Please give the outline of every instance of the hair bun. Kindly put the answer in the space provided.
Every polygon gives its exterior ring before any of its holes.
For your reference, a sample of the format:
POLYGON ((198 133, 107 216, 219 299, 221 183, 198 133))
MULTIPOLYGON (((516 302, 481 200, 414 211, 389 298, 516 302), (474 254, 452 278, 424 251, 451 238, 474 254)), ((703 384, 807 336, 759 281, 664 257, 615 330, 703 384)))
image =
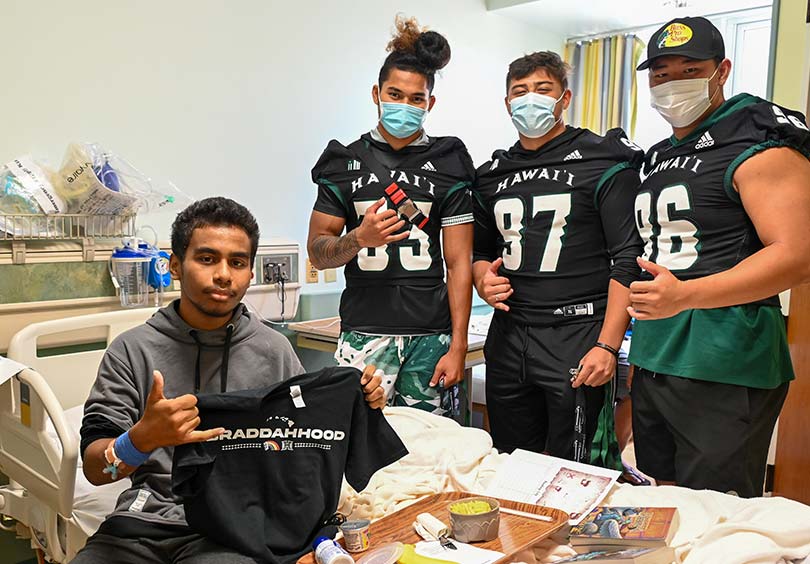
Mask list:
POLYGON ((402 15, 398 14, 395 19, 395 30, 392 38, 387 46, 387 50, 393 53, 397 52, 411 54, 415 52, 415 45, 422 32, 417 20, 414 18, 406 18, 402 15))
POLYGON ((395 18, 395 33, 387 48, 392 54, 397 53, 414 56, 424 68, 430 72, 434 72, 443 68, 448 64, 451 56, 450 46, 446 38, 437 32, 424 30, 415 18, 407 18, 400 14, 395 18))
POLYGON ((414 45, 414 53, 419 60, 429 69, 436 71, 442 69, 449 63, 451 56, 451 51, 449 43, 443 35, 433 31, 425 31, 418 36, 414 45))

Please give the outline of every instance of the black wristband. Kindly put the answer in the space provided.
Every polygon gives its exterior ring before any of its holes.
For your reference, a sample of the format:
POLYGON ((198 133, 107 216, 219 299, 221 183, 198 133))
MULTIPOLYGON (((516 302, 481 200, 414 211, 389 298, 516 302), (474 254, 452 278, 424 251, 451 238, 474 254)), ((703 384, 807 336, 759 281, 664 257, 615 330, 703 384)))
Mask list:
POLYGON ((619 350, 618 350, 607 344, 602 342, 596 342, 594 346, 608 351, 614 355, 617 359, 619 356, 619 350))

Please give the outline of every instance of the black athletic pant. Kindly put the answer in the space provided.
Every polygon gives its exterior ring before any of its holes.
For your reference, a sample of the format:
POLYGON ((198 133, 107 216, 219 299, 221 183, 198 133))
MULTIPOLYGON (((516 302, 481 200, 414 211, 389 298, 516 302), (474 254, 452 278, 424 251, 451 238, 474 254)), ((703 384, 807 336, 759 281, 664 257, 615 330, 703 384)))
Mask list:
MULTIPOLYGON (((598 338, 602 322, 588 322, 551 327, 533 327, 515 323, 506 316, 494 315, 484 348, 486 363, 486 399, 491 433, 495 448, 509 453, 518 448, 568 459, 574 458, 576 390, 571 387, 571 370, 577 368, 582 357, 591 349, 598 338)), ((585 399, 586 425, 586 444, 590 445, 604 401, 604 386, 596 387, 582 386, 585 399)))
POLYGON ((638 469, 659 481, 674 481, 677 485, 695 489, 706 489, 735 493, 742 497, 757 497, 763 494, 768 451, 774 427, 788 391, 788 382, 774 389, 762 389, 665 375, 638 368, 634 376, 632 386, 633 432, 638 469))
POLYGON ((85 546, 70 563, 73 564, 252 564, 256 564, 256 560, 219 545, 194 532, 188 527, 152 523, 135 518, 116 516, 104 521, 98 531, 89 538, 85 546))

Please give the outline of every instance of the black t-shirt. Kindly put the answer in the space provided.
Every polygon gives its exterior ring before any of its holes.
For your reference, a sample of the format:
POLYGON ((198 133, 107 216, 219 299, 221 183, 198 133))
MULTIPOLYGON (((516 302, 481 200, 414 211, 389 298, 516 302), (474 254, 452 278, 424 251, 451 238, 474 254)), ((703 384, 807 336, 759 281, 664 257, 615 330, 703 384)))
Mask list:
POLYGON ((364 489, 375 472, 408 454, 406 448, 380 411, 367 407, 360 383, 360 372, 351 368, 327 368, 317 372, 297 376, 271 388, 199 395, 200 429, 222 427, 227 430, 222 437, 207 442, 184 445, 175 448, 172 480, 174 493, 182 497, 189 526, 214 541, 265 563, 292 562, 309 550, 311 542, 320 534, 334 535, 334 529, 323 524, 337 509, 343 475, 358 492, 364 489))
MULTIPOLYGON (((639 183, 638 170, 644 152, 628 140, 621 129, 613 129, 603 137, 585 129, 567 127, 566 131, 536 151, 526 150, 519 142, 507 151, 496 151, 490 161, 479 167, 474 189, 475 235, 474 260, 494 261, 498 256, 505 260, 499 274, 509 278, 514 292, 506 302, 510 309, 508 315, 520 323, 543 326, 599 320, 604 317, 610 278, 627 286, 638 277, 639 271, 635 258, 640 255, 641 245, 632 216, 632 207, 639 183)), ((495 315, 505 315, 499 309, 495 315)))
POLYGON ((441 228, 473 221, 469 189, 474 176, 474 166, 464 144, 456 137, 431 137, 425 145, 411 145, 395 151, 387 143, 375 141, 368 133, 347 147, 334 140, 330 142, 312 171, 312 179, 319 187, 314 210, 345 219, 347 232, 359 226, 368 207, 384 196, 384 189, 394 180, 429 219, 423 230, 406 223, 403 230, 410 230, 410 237, 396 243, 373 249, 363 249, 345 266, 346 286, 341 298, 340 313, 343 330, 377 334, 424 334, 450 332, 451 325, 440 237, 441 228), (352 149, 359 144, 367 146, 377 161, 391 172, 391 179, 379 179, 352 149))
MULTIPOLYGON (((644 240, 644 257, 669 269, 680 279, 687 280, 706 276, 727 270, 764 247, 733 185, 733 176, 738 166, 751 156, 772 147, 791 147, 810 157, 810 134, 801 114, 747 94, 740 94, 728 100, 688 136, 680 140, 671 137, 653 146, 647 153, 642 171, 643 181, 635 201, 635 217, 638 230, 644 240)), ((778 305, 778 295, 759 302, 768 305, 778 305)), ((643 277, 649 279, 651 275, 644 273, 643 277)))

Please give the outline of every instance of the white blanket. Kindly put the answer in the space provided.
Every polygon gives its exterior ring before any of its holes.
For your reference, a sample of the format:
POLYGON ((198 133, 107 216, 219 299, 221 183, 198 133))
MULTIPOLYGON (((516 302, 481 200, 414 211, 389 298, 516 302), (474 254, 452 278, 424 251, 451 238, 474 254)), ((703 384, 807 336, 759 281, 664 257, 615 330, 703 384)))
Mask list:
POLYGON ((810 557, 810 507, 781 497, 746 499, 706 490, 698 491, 672 486, 650 487, 634 487, 625 484, 617 487, 606 500, 607 504, 622 506, 678 506, 680 525, 672 542, 679 562, 686 564, 770 564, 810 557))
MULTIPOLYGON (((810 507, 782 498, 743 499, 711 491, 697 491, 676 487, 637 487, 619 484, 606 499, 605 504, 624 506, 674 506, 679 508, 680 526, 673 540, 679 562, 685 564, 773 564, 810 557, 810 507)), ((375 519, 389 514, 429 494, 457 490, 482 492, 506 456, 493 450, 489 435, 481 430, 462 427, 450 420, 410 408, 385 408, 386 416, 410 451, 408 456, 375 474, 365 490, 359 494, 344 484, 339 511, 358 517, 375 519)), ((534 551, 536 561, 551 562, 573 551, 568 547, 546 543, 543 550, 534 551)))
POLYGON ((447 491, 460 491, 482 492, 485 484, 494 474, 501 461, 506 455, 499 454, 492 447, 491 436, 482 430, 462 427, 451 420, 408 407, 387 407, 385 415, 408 449, 410 454, 399 461, 377 472, 363 491, 358 494, 345 481, 338 511, 354 518, 376 519, 389 514, 410 504, 427 495, 447 491))

